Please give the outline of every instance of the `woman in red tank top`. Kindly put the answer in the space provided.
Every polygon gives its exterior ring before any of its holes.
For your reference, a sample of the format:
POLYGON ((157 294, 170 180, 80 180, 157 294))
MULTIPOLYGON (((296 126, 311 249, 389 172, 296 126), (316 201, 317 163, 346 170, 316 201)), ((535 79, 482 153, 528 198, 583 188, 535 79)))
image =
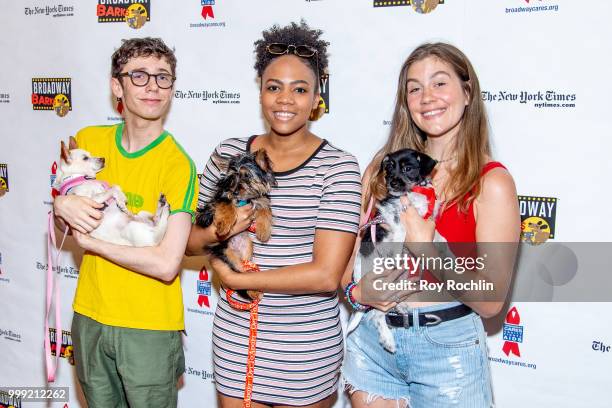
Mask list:
MULTIPOLYGON (((460 243, 509 243, 513 249, 520 236, 520 220, 515 186, 512 177, 503 165, 492 160, 485 110, 476 73, 466 56, 456 47, 443 43, 423 44, 412 52, 401 68, 391 134, 386 143, 370 163, 363 177, 364 193, 362 205, 369 203, 370 199, 381 200, 386 194, 381 163, 386 154, 405 148, 411 148, 425 153, 438 161, 431 177, 438 198, 443 204, 437 219, 422 219, 406 198, 400 220, 406 229, 405 246, 413 253, 430 257, 443 256, 431 245, 435 230, 446 239, 455 256, 460 243)), ((393 353, 386 351, 378 342, 378 331, 366 316, 347 337, 347 349, 342 373, 354 408, 371 407, 370 403, 375 400, 377 408, 402 406, 419 407, 490 407, 492 402, 485 333, 480 316, 491 317, 501 312, 508 286, 500 285, 495 300, 488 302, 450 299, 434 302, 422 293, 401 293, 399 300, 410 304, 409 313, 397 314, 395 302, 374 301, 363 296, 359 282, 352 282, 352 265, 344 275, 349 301, 353 307, 372 307, 387 312, 386 321, 393 334, 397 350, 393 353)), ((496 273, 502 283, 510 282, 515 254, 511 250, 503 265, 496 265, 496 273)), ((433 270, 427 280, 447 284, 450 275, 433 270)))

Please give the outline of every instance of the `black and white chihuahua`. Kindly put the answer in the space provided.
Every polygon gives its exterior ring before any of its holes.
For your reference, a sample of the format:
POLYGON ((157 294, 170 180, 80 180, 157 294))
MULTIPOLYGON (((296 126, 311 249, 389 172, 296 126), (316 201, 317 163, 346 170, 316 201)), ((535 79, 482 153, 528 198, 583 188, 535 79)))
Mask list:
MULTIPOLYGON (((374 257, 395 258, 397 249, 403 247, 406 231, 400 220, 400 214, 404 209, 399 197, 407 196, 411 206, 415 207, 419 215, 425 218, 431 216, 436 217, 439 208, 429 175, 438 162, 425 154, 411 149, 403 149, 386 155, 381 164, 380 173, 384 179, 386 190, 386 196, 383 200, 376 204, 377 216, 361 227, 365 230, 361 242, 368 245, 361 245, 360 250, 355 259, 353 273, 353 279, 358 282, 364 274, 371 271, 362 271, 362 265, 373 265, 374 257), (386 227, 371 228, 371 224, 385 224, 386 227), (374 251, 374 244, 378 242, 389 244, 379 246, 374 251), (394 243, 399 245, 390 245, 394 243)), ((385 312, 374 309, 368 312, 379 333, 379 341, 388 352, 394 353, 396 349, 395 341, 385 319, 385 312)), ((364 315, 364 311, 356 311, 352 316, 348 326, 347 333, 355 329, 364 315)), ((394 308, 398 313, 405 313, 409 308, 401 303, 394 308)), ((434 238, 434 242, 442 242, 446 240, 436 232, 434 238)))

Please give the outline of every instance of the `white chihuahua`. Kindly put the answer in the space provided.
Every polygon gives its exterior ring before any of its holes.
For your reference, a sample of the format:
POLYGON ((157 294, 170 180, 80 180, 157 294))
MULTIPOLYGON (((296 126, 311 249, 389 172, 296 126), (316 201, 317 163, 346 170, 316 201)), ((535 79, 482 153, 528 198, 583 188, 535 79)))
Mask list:
POLYGON ((154 215, 146 211, 140 211, 137 215, 128 210, 126 205, 127 199, 120 187, 116 185, 109 187, 107 183, 95 179, 97 173, 104 168, 104 158, 93 157, 88 151, 78 148, 76 140, 70 136, 69 151, 62 140, 61 145, 61 157, 60 164, 53 187, 62 195, 71 194, 88 197, 99 203, 107 204, 102 210, 104 214, 101 224, 89 234, 94 238, 121 245, 140 247, 158 245, 165 234, 170 208, 164 195, 160 193, 156 214, 154 215))

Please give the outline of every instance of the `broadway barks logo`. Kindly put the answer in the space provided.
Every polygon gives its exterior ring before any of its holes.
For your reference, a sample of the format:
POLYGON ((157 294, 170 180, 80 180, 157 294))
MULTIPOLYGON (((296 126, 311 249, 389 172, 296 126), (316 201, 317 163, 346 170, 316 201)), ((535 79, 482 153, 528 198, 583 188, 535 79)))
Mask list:
POLYGON ((444 4, 444 0, 374 0, 372 5, 376 8, 381 7, 388 7, 411 6, 417 12, 421 14, 426 14, 431 12, 440 4, 444 4))
POLYGON ((7 164, 1 163, 0 164, 0 197, 1 197, 7 192, 9 192, 9 184, 8 169, 7 164))
POLYGON ((507 313, 503 327, 503 338, 504 342, 502 350, 507 356, 513 354, 518 357, 520 357, 519 343, 523 342, 524 327, 520 325, 520 316, 516 307, 512 307, 507 313))
POLYGON ((10 94, 6 93, 0 91, 0 103, 10 103, 10 94))
POLYGON ((22 399, 11 395, 6 391, 0 391, 0 408, 21 408, 22 406, 22 399))
POLYGON ((98 19, 98 23, 107 23, 124 22, 134 29, 139 29, 148 21, 150 21, 151 12, 150 11, 150 0, 98 0, 96 11, 98 19))
POLYGON ((521 221, 521 241, 533 245, 537 245, 545 242, 549 239, 554 239, 555 235, 556 216, 557 198, 549 197, 518 196, 521 221))
MULTIPOLYGON (((71 336, 71 332, 62 330, 62 337, 59 350, 61 358, 67 359, 70 364, 74 366, 74 360, 73 345, 71 336)), ((56 355, 57 345, 57 334, 55 328, 49 328, 49 335, 51 350, 51 355, 54 356, 56 355)))
POLYGON ((32 102, 33 110, 54 110, 58 116, 63 117, 67 115, 72 109, 71 90, 71 78, 32 78, 32 102))
POLYGON ((322 74, 320 80, 320 96, 319 107, 323 107, 325 113, 329 113, 330 102, 329 95, 329 74, 322 74))

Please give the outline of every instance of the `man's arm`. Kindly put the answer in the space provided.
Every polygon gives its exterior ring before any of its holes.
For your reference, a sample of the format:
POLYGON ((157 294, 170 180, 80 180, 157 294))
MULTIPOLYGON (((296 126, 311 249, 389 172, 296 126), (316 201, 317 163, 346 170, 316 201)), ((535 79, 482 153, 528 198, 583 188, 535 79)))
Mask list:
POLYGON ((179 212, 170 216, 167 229, 164 237, 158 246, 150 247, 135 247, 118 245, 95 239, 77 231, 73 231, 76 241, 83 249, 97 254, 113 262, 133 271, 170 283, 178 274, 190 231, 191 225, 191 214, 183 212, 179 212))

